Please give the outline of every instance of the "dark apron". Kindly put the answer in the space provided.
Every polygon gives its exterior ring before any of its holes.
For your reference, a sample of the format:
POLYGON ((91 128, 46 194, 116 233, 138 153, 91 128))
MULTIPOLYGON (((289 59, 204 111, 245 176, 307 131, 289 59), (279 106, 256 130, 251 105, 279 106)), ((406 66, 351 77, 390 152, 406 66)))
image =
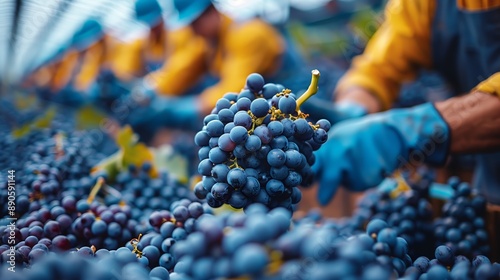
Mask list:
MULTIPOLYGON (((434 68, 453 86, 456 93, 461 94, 467 93, 479 83, 500 70, 500 8, 494 8, 489 10, 472 12, 458 9, 456 0, 438 0, 436 4, 436 12, 432 28, 432 52, 434 68)), ((478 155, 474 178, 474 184, 490 203, 500 204, 500 153, 492 153, 485 155, 478 155)))

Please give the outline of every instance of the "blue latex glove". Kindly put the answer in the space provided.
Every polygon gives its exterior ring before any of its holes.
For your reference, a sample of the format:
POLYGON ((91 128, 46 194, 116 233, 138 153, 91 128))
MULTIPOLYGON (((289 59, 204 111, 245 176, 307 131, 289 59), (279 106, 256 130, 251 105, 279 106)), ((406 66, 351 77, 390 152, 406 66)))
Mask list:
POLYGON ((158 112, 158 120, 164 127, 194 130, 199 130, 202 126, 202 118, 198 103, 197 96, 187 96, 171 98, 161 96, 157 96, 150 105, 152 109, 158 112))
POLYGON ((443 164, 447 157, 450 138, 448 126, 431 102, 422 105, 407 109, 395 109, 357 119, 348 120, 333 126, 329 133, 329 139, 316 153, 316 162, 313 168, 320 180, 318 196, 320 203, 327 204, 335 193, 340 184, 354 191, 362 191, 375 186, 382 182, 385 177, 392 174, 397 168, 420 163, 443 164))
POLYGON ((148 142, 160 128, 173 128, 197 131, 202 125, 201 114, 198 106, 198 102, 196 96, 177 97, 174 98, 157 95, 154 91, 146 87, 138 88, 136 87, 129 96, 126 97, 123 104, 128 104, 129 112, 124 121, 131 125, 134 131, 140 135, 142 140, 148 142))
POLYGON ((335 103, 320 98, 313 96, 301 105, 301 111, 307 114, 309 114, 309 118, 314 121, 321 119, 325 119, 329 120, 332 125, 337 123, 341 121, 353 118, 361 117, 367 114, 367 111, 365 107, 357 103, 348 101, 344 101, 335 103))

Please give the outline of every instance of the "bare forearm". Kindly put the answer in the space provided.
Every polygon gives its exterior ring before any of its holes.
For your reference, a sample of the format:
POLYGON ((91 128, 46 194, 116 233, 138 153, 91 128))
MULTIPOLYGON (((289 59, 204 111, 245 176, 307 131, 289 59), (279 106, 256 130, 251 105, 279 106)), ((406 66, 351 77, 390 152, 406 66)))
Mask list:
POLYGON ((436 107, 450 127, 451 141, 450 153, 469 153, 484 152, 496 150, 500 150, 500 98, 496 96, 480 92, 474 92, 465 96, 452 98, 442 102, 436 103, 436 107))

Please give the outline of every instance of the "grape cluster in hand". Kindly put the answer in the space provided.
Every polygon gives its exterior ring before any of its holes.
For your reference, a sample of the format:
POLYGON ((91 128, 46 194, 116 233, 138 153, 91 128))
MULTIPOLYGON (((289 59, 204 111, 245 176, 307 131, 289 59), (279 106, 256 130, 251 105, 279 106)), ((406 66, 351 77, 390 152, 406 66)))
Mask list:
POLYGON ((313 177, 311 166, 315 161, 314 152, 328 139, 327 133, 331 124, 326 120, 319 120, 315 125, 305 120, 306 115, 298 110, 297 101, 294 94, 280 85, 264 84, 264 79, 259 74, 252 74, 247 77, 246 88, 239 93, 228 93, 218 101, 211 114, 205 117, 203 129, 195 135, 195 143, 200 147, 198 172, 203 176, 203 180, 196 185, 195 192, 198 198, 206 198, 209 205, 215 208, 227 203, 235 208, 243 208, 254 202, 261 203, 271 208, 282 207, 292 210, 292 206, 300 201, 302 192, 296 187, 311 185, 313 177))

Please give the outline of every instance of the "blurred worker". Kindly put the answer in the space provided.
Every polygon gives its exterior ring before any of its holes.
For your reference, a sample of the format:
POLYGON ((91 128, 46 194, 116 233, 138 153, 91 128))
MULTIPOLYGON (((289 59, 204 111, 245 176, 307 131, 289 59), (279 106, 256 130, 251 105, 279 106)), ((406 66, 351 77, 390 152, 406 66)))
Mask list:
POLYGON ((242 22, 236 22, 218 11, 210 0, 174 0, 173 4, 176 13, 167 24, 169 29, 176 30, 189 25, 201 40, 182 46, 184 51, 172 55, 161 69, 147 76, 145 80, 145 91, 152 97, 159 95, 170 98, 163 102, 152 101, 152 105, 163 112, 161 119, 165 126, 178 126, 184 128, 197 128, 201 125, 199 119, 210 112, 219 98, 227 92, 238 92, 243 88, 247 76, 254 71, 263 75, 268 83, 279 81, 298 68, 296 62, 288 50, 283 37, 270 25, 259 19, 253 19, 242 22), (191 52, 200 55, 200 46, 202 52, 200 58, 187 60, 191 52), (201 88, 192 89, 196 83, 201 83, 201 88), (209 77, 213 77, 210 87, 210 81, 209 77), (186 92, 195 93, 190 95, 186 92))
POLYGON ((159 68, 163 63, 166 57, 166 39, 167 35, 163 24, 161 8, 156 0, 136 0, 134 8, 135 18, 147 27, 138 37, 136 34, 133 40, 129 40, 121 41, 121 38, 113 38, 112 42, 107 45, 111 48, 108 61, 103 65, 98 78, 100 93, 98 103, 106 108, 110 107, 112 102, 118 97, 129 91, 134 82, 139 78, 152 71, 159 68))
POLYGON ((425 0, 411 1, 391 0, 386 9, 386 20, 368 44, 365 52, 354 60, 351 68, 339 83, 336 90, 336 104, 328 108, 317 106, 318 117, 326 117, 334 122, 344 119, 358 117, 368 113, 376 114, 340 122, 331 129, 328 142, 318 151, 315 169, 320 177, 319 202, 327 204, 340 184, 357 192, 373 187, 400 167, 411 168, 415 165, 424 163, 438 165, 445 164, 449 155, 465 153, 483 153, 478 159, 474 183, 490 202, 500 204, 500 156, 492 153, 500 149, 500 35, 498 28, 500 21, 500 1, 448 0, 439 1, 425 0), (406 109, 394 109, 381 113, 376 112, 389 109, 397 97, 401 84, 415 77, 418 70, 423 68, 433 69, 440 73, 454 88, 457 97, 433 104, 429 103, 406 109))
POLYGON ((57 53, 56 59, 37 71, 37 75, 42 75, 38 79, 43 80, 37 84, 42 87, 41 91, 43 95, 42 98, 57 102, 69 106, 79 106, 87 102, 96 94, 96 90, 94 82, 100 70, 100 66, 105 58, 105 41, 102 27, 99 22, 94 19, 88 19, 73 36, 68 46, 60 49, 57 53))
POLYGON ((113 74, 121 81, 129 82, 161 67, 166 58, 166 40, 167 36, 162 19, 162 12, 161 8, 156 0, 137 0, 135 3, 135 16, 138 21, 146 25, 148 29, 146 33, 130 42, 120 42, 116 48, 112 63, 109 67, 113 74))

